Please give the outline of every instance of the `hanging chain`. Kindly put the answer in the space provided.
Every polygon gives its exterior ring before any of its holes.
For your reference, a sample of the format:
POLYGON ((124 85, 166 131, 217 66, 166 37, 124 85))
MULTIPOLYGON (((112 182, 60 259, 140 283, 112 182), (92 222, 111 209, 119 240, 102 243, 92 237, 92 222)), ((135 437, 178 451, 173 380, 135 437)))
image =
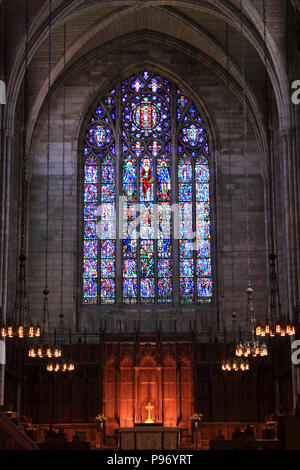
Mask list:
MULTIPOLYGON (((230 99, 229 76, 229 42, 228 27, 228 23, 226 23, 226 62, 227 84, 227 120, 228 142, 228 150, 229 172, 229 181, 232 185, 232 176, 231 141, 231 116, 230 99)), ((229 199, 230 207, 230 223, 231 245, 231 273, 232 295, 232 302, 233 324, 233 329, 235 329, 235 300, 234 277, 234 269, 233 240, 233 219, 232 196, 233 192, 230 188, 230 201, 229 199)))
POLYGON ((43 330, 44 332, 46 323, 48 327, 48 332, 50 335, 50 323, 48 305, 48 296, 49 292, 48 287, 48 243, 49 221, 49 179, 50 157, 50 111, 51 79, 51 0, 49 0, 49 14, 48 35, 49 33, 48 42, 48 90, 47 113, 47 165, 46 188, 46 223, 45 246, 45 285, 43 293, 44 294, 43 313, 43 330))
POLYGON ((21 193, 22 197, 21 204, 21 240, 19 261, 18 270, 18 282, 13 314, 13 320, 21 325, 25 322, 29 321, 28 314, 28 308, 26 288, 26 274, 25 269, 26 255, 25 257, 26 247, 25 243, 26 239, 27 213, 27 144, 27 99, 28 77, 28 42, 29 20, 29 0, 26 0, 25 25, 25 33, 26 37, 25 42, 24 77, 23 100, 23 129, 22 168, 21 172, 22 176, 22 186, 21 193))
POLYGON ((243 110, 243 146, 244 162, 245 184, 245 196, 246 218, 246 230, 247 252, 247 263, 248 285, 247 291, 248 297, 246 315, 246 332, 250 327, 253 332, 254 324, 254 314, 253 305, 250 305, 249 298, 250 289, 252 297, 251 276, 250 244, 249 225, 249 183, 248 179, 247 150, 247 120, 246 97, 246 87, 245 64, 245 49, 244 26, 243 0, 240 0, 240 26, 241 48, 241 56, 242 78, 243 96, 242 94, 243 110))
MULTIPOLYGON (((63 295, 64 273, 64 220, 65 198, 65 130, 66 108, 66 88, 65 79, 66 57, 66 23, 64 23, 63 34, 63 71, 64 75, 63 86, 63 127, 62 131, 63 135, 63 140, 62 163, 62 194, 61 231, 61 277, 60 300, 60 312, 61 330, 63 330, 63 316, 64 318, 63 309, 63 295)), ((63 341, 63 331, 61 331, 62 339, 63 341)))

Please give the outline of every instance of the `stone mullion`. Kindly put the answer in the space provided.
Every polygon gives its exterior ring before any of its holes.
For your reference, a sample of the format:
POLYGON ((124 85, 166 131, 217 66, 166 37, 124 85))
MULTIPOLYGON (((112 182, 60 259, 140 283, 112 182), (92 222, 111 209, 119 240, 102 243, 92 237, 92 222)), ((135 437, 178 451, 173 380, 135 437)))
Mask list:
MULTIPOLYGON (((175 207, 175 204, 178 204, 178 179, 177 168, 178 164, 177 151, 177 139, 176 132, 177 134, 176 115, 176 90, 175 85, 172 85, 171 92, 171 206, 175 207)), ((178 228, 178 224, 174 224, 176 218, 178 223, 178 211, 172 211, 172 221, 171 222, 173 226, 171 229, 172 265, 172 280, 173 304, 176 309, 179 304, 179 240, 174 238, 175 232, 178 228)))
MULTIPOLYGON (((195 179, 196 177, 195 172, 196 160, 193 158, 191 158, 192 168, 192 230, 194 234, 196 234, 195 242, 197 247, 197 229, 196 208, 197 201, 196 200, 196 186, 195 179)), ((196 304, 198 300, 197 281, 197 252, 194 248, 193 253, 193 288, 194 286, 193 293, 193 299, 195 304, 196 304)))
MULTIPOLYGON (((297 237, 296 232, 298 229, 296 211, 297 199, 295 199, 297 189, 295 180, 293 162, 293 145, 291 131, 289 130, 281 133, 283 156, 284 195, 285 201, 284 200, 285 209, 284 213, 285 219, 285 242, 286 254, 285 258, 286 262, 286 279, 287 283, 286 287, 287 295, 286 308, 292 318, 294 306, 298 300, 297 292, 298 283, 296 262, 297 248, 297 237)), ((293 404, 295 407, 299 389, 299 375, 294 365, 292 367, 293 404)), ((291 336, 291 341, 294 339, 291 336)))
POLYGON ((285 227, 285 241, 286 257, 285 255, 286 265, 287 295, 283 296, 286 298, 286 302, 283 308, 287 309, 287 311, 292 313, 295 299, 293 263, 292 254, 293 256, 293 242, 292 229, 294 228, 293 217, 293 207, 292 203, 293 199, 292 193, 291 171, 290 167, 291 147, 291 135, 289 131, 281 133, 281 140, 283 155, 283 177, 284 199, 284 203, 285 211, 284 209, 285 227))
POLYGON ((7 297, 8 275, 8 257, 9 249, 8 251, 9 237, 9 217, 10 195, 10 173, 11 151, 13 136, 7 133, 4 138, 3 155, 3 167, 2 206, 3 210, 1 220, 1 245, 3 256, 1 270, 2 278, 1 282, 2 288, 2 300, 1 305, 3 318, 6 318, 7 312, 7 297))
MULTIPOLYGON (((300 143, 298 140, 299 125, 298 120, 298 108, 294 106, 294 113, 293 117, 295 133, 294 132, 293 147, 294 177, 294 189, 295 205, 294 209, 296 230, 295 231, 296 249, 296 253, 300 253, 300 221, 299 212, 297 208, 297 203, 300 199, 299 184, 299 180, 300 170, 299 166, 298 155, 300 152, 300 143)), ((300 261, 298 257, 296 257, 296 268, 297 292, 300 288, 300 261)), ((297 298, 296 301, 300 301, 297 298)))
POLYGON ((122 196, 122 156, 121 147, 122 149, 121 140, 122 140, 120 123, 121 121, 121 95, 120 84, 116 90, 116 167, 115 165, 116 173, 116 242, 115 240, 116 248, 115 252, 116 256, 116 272, 115 276, 116 286, 116 304, 119 308, 122 304, 122 263, 123 259, 122 254, 123 249, 122 244, 122 229, 123 211, 119 213, 120 209, 119 196, 122 196))

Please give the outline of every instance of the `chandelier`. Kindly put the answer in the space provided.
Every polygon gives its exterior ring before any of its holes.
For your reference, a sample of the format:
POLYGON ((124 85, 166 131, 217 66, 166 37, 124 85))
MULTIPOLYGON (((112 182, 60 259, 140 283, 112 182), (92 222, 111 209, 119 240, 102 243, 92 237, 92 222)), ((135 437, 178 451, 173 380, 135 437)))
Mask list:
POLYGON ((28 357, 41 359, 44 358, 51 358, 53 357, 58 358, 62 356, 62 349, 61 345, 56 344, 56 332, 54 331, 53 337, 54 341, 52 343, 52 336, 48 306, 48 297, 49 293, 48 286, 48 259, 49 227, 49 183, 50 161, 50 116, 51 108, 50 104, 51 92, 51 0, 49 0, 49 11, 48 34, 48 85, 47 108, 47 157, 46 155, 47 162, 46 169, 47 167, 46 182, 46 209, 45 207, 46 217, 45 244, 45 286, 43 292, 42 323, 42 329, 39 343, 33 343, 29 348, 28 353, 28 357))
POLYGON ((247 304, 246 327, 246 332, 248 329, 250 320, 250 331, 246 337, 244 341, 240 341, 236 346, 235 351, 235 355, 239 357, 264 357, 268 356, 268 348, 265 342, 261 342, 255 338, 255 332, 254 327, 255 323, 253 301, 252 297, 253 291, 250 281, 248 281, 247 296, 247 304))
POLYGON ((75 365, 73 361, 72 360, 66 361, 67 360, 62 360, 60 361, 52 361, 48 362, 47 367, 47 371, 50 372, 73 372, 75 369, 75 365))
POLYGON ((274 210, 273 206, 274 198, 274 184, 275 180, 273 155, 270 149, 271 135, 270 137, 269 108, 268 71, 267 70, 267 47, 266 24, 266 2, 263 0, 263 14, 264 36, 264 52, 265 82, 266 110, 267 122, 266 126, 267 132, 267 152, 268 174, 268 194, 269 216, 269 239, 270 243, 269 266, 269 281, 270 291, 269 295, 270 305, 270 319, 267 311, 265 323, 257 323, 255 330, 256 337, 282 337, 295 335, 295 327, 289 318, 289 314, 283 316, 281 308, 279 289, 276 271, 276 260, 274 236, 274 210))
POLYGON ((248 360, 240 359, 242 360, 231 359, 233 360, 227 360, 222 362, 221 369, 222 371, 227 372, 232 372, 230 371, 236 372, 240 371, 243 372, 248 371, 250 370, 250 366, 248 360))
POLYGON ((56 330, 54 330, 53 339, 53 343, 52 341, 51 326, 49 318, 48 303, 48 297, 49 291, 45 288, 43 291, 44 298, 43 302, 42 317, 42 331, 41 336, 38 343, 31 344, 28 350, 28 357, 33 358, 41 359, 46 358, 60 358, 62 355, 62 346, 56 339, 56 330))
POLYGON ((25 254, 26 250, 27 213, 28 184, 27 177, 27 122, 28 116, 27 103, 28 81, 28 31, 29 29, 28 0, 26 2, 26 31, 25 54, 25 62, 24 83, 23 92, 24 90, 23 123, 24 128, 23 133, 23 147, 22 182, 22 191, 21 195, 22 199, 21 218, 21 243, 18 270, 18 278, 15 301, 12 316, 6 318, 5 322, 3 318, 0 333, 2 338, 17 338, 22 339, 26 337, 32 338, 40 336, 41 330, 38 324, 34 325, 28 307, 28 302, 26 286, 26 258, 25 254))
POLYGON ((26 337, 33 338, 40 337, 41 333, 41 329, 39 325, 34 325, 30 317, 26 287, 26 270, 25 265, 26 257, 22 253, 19 257, 20 264, 19 265, 19 277, 14 307, 12 317, 8 318, 6 322, 3 321, 1 328, 1 338, 17 338, 22 339, 26 337))
POLYGON ((273 252, 269 255, 270 267, 270 321, 267 317, 265 322, 261 323, 257 323, 255 330, 256 336, 265 337, 280 337, 291 336, 295 335, 295 327, 293 323, 289 321, 288 315, 284 316, 281 312, 281 305, 280 301, 279 288, 277 280, 276 269, 275 264, 276 256, 273 252))
MULTIPOLYGON (((63 344, 65 344, 67 339, 67 334, 65 331, 63 307, 63 297, 64 275, 64 223, 65 201, 65 124, 66 104, 65 83, 66 61, 66 23, 64 23, 63 50, 64 68, 63 73, 64 73, 63 96, 63 125, 62 129, 63 135, 62 172, 62 194, 61 231, 61 265, 60 274, 61 278, 60 283, 60 309, 58 331, 58 344, 61 345, 54 349, 54 355, 50 356, 53 359, 47 363, 47 372, 73 372, 75 369, 75 365, 71 358, 66 360, 66 357, 62 357, 63 344)), ((70 349, 71 347, 71 330, 70 332, 70 349)), ((64 349, 64 356, 66 352, 64 349)))

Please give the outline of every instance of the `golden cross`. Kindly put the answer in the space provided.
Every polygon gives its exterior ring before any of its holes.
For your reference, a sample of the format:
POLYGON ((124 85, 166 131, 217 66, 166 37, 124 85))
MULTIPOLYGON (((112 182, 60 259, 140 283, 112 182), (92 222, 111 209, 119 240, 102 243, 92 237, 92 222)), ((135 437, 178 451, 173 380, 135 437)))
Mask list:
POLYGON ((147 423, 152 423, 154 422, 151 417, 151 410, 155 407, 149 402, 145 407, 148 412, 148 416, 146 421, 144 422, 147 423))

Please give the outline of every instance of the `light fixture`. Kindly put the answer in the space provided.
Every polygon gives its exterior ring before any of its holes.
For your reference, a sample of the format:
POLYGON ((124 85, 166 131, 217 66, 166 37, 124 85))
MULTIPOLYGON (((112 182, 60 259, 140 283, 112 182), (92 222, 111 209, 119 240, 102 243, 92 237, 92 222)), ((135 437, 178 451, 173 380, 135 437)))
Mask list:
POLYGON ((221 365, 221 370, 224 372, 240 372, 249 371, 250 367, 249 363, 247 359, 234 359, 230 360, 224 360, 221 365))
POLYGON ((235 355, 238 357, 254 357, 252 358, 260 357, 264 357, 268 356, 268 348, 266 343, 259 340, 255 337, 255 331, 254 327, 255 323, 253 301, 252 297, 253 291, 249 280, 248 282, 247 295, 247 303, 246 326, 246 335, 245 339, 238 342, 235 348, 235 355), (250 323, 250 329, 249 326, 249 321, 250 323))
POLYGON ((266 313, 266 321, 263 323, 258 323, 255 330, 256 336, 280 337, 291 336, 295 335, 295 325, 290 321, 289 314, 283 315, 281 309, 280 296, 276 268, 276 260, 274 236, 274 186, 275 180, 273 154, 270 150, 271 146, 271 141, 269 115, 269 90, 268 81, 269 81, 267 65, 267 54, 266 1, 263 0, 263 16, 264 38, 264 56, 265 78, 266 115, 267 119, 266 127, 267 133, 267 140, 266 144, 268 169, 268 194, 269 216, 269 237, 270 243, 269 266, 269 297, 270 305, 269 312, 266 313))
POLYGON ((52 360, 54 361, 49 361, 46 368, 48 372, 56 372, 54 373, 61 372, 73 372, 75 369, 75 365, 73 361, 71 360, 65 360, 63 359, 59 361, 52 360))
POLYGON ((55 340, 55 331, 54 334, 54 342, 52 343, 51 325, 50 322, 48 306, 48 297, 49 293, 48 286, 48 248, 49 238, 48 234, 49 230, 49 184, 50 162, 50 134, 51 90, 51 12, 51 0, 49 0, 49 10, 48 33, 48 84, 47 107, 47 157, 46 155, 47 162, 46 166, 47 170, 46 177, 46 207, 45 211, 46 215, 45 242, 45 286, 43 290, 42 324, 42 330, 39 326, 38 328, 40 339, 39 343, 31 345, 28 351, 28 356, 32 358, 37 358, 42 359, 45 357, 50 357, 55 354, 57 358, 62 355, 58 351, 55 340))
MULTIPOLYGON (((64 323, 63 302, 64 272, 64 220, 65 198, 65 126, 66 104, 65 81, 64 77, 63 94, 63 124, 62 128, 63 134, 62 173, 62 200, 61 223, 61 268, 60 291, 60 306, 59 321, 57 333, 57 344, 51 357, 53 360, 48 363, 47 368, 48 372, 71 372, 75 370, 75 365, 73 361, 65 357, 66 353, 65 349, 63 357, 62 356, 63 344, 66 344, 66 335, 64 323), (60 361, 56 360, 60 357, 60 361)), ((64 23, 64 45, 63 47, 64 51, 63 55, 64 59, 64 66, 63 75, 65 78, 66 40, 66 23, 64 23)), ((70 350, 71 348, 71 330, 70 332, 70 350)))
POLYGON ((30 316, 30 312, 28 306, 28 301, 26 285, 26 258, 25 254, 26 250, 27 214, 28 183, 27 180, 27 131, 28 109, 27 103, 28 101, 28 56, 29 4, 29 0, 26 0, 26 19, 25 62, 24 82, 23 128, 23 153, 22 170, 21 215, 21 220, 20 235, 21 241, 19 261, 17 268, 18 272, 18 278, 15 301, 12 316, 8 316, 5 322, 3 321, 0 331, 1 337, 10 339, 13 338, 23 339, 26 337, 40 337, 40 328, 38 324, 34 326, 30 316))
POLYGON ((278 282, 277 283, 276 266, 276 256, 273 252, 269 254, 270 268, 270 320, 266 319, 265 323, 259 323, 256 325, 255 332, 256 336, 264 337, 268 336, 272 338, 277 337, 294 336, 296 332, 295 327, 293 323, 289 321, 289 315, 282 315, 281 310, 281 306, 278 282))

